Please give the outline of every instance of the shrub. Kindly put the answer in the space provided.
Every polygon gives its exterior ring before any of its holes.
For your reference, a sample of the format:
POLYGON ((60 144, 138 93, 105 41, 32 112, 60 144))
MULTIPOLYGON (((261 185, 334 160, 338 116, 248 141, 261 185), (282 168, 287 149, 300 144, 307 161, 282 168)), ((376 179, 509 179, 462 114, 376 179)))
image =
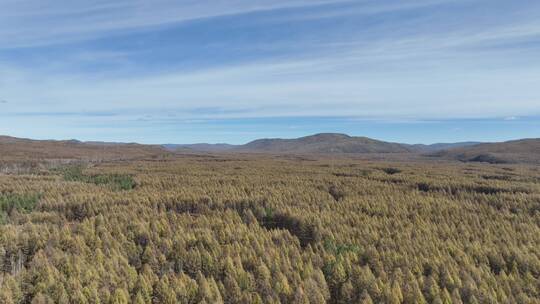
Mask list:
POLYGON ((0 194, 0 224, 5 223, 9 214, 11 214, 15 209, 19 212, 27 213, 33 210, 37 204, 40 198, 40 194, 13 194, 0 194))
POLYGON ((400 169, 390 167, 388 168, 382 168, 381 170, 386 173, 390 175, 396 174, 402 172, 400 169))

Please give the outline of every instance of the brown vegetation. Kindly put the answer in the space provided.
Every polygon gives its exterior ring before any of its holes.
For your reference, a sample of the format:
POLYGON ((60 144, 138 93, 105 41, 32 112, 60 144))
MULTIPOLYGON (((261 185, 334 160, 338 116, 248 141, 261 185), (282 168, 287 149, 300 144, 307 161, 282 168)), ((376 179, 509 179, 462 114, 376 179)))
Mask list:
POLYGON ((0 303, 540 303, 540 171, 536 166, 377 162, 347 159, 316 159, 261 156, 203 156, 107 163, 78 168, 70 166, 15 175, 0 175, 0 303))

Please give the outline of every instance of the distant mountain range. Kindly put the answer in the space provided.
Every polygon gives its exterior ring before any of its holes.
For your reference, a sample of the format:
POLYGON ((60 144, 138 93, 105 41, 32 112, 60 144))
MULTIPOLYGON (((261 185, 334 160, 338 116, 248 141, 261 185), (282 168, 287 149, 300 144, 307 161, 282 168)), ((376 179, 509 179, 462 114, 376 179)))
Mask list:
POLYGON ((156 145, 145 145, 133 143, 90 142, 83 142, 76 140, 36 140, 4 136, 0 136, 0 161, 10 161, 52 159, 96 160, 106 160, 129 159, 145 157, 151 157, 163 154, 168 152, 162 146, 156 145))
POLYGON ((540 139, 526 139, 497 143, 462 142, 456 143, 440 143, 428 145, 420 144, 406 144, 382 141, 364 137, 358 137, 335 133, 321 133, 294 139, 283 139, 275 138, 255 140, 244 145, 216 144, 181 144, 147 145, 131 143, 85 142, 74 140, 57 141, 53 140, 33 140, 4 136, 0 136, 0 161, 34 159, 73 159, 98 160, 127 159, 153 157, 174 153, 253 153, 286 154, 310 154, 327 155, 331 154, 348 155, 386 155, 390 154, 435 159, 469 162, 510 163, 519 162, 540 164, 540 139))
POLYGON ((164 145, 167 150, 177 152, 202 152, 217 153, 221 152, 234 153, 262 153, 285 154, 386 154, 393 153, 412 154, 435 159, 454 160, 466 162, 511 163, 517 162, 534 163, 540 163, 540 139, 526 139, 497 143, 468 142, 424 144, 407 144, 387 142, 364 137, 358 137, 335 133, 322 133, 293 139, 283 139, 275 138, 255 140, 244 145, 210 144, 164 145))
POLYGON ((336 133, 322 133, 293 139, 281 139, 277 138, 263 139, 258 139, 243 145, 216 144, 164 145, 165 148, 174 151, 224 152, 278 153, 311 154, 328 154, 332 153, 339 154, 378 153, 406 153, 433 152, 451 148, 471 146, 480 143, 476 142, 448 143, 439 143, 430 145, 418 144, 413 145, 381 141, 365 137, 357 137, 336 133))
POLYGON ((215 144, 199 143, 197 144, 167 144, 161 145, 166 149, 170 151, 188 151, 209 152, 221 152, 228 151, 233 149, 238 146, 223 143, 215 144))

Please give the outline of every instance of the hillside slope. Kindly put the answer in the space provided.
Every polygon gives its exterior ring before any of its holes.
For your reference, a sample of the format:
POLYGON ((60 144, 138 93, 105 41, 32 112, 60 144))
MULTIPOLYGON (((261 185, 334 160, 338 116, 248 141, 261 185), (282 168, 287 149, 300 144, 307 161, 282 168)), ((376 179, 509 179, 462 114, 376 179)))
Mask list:
POLYGON ((520 162, 531 163, 540 163, 540 139, 522 139, 520 140, 516 140, 498 143, 485 143, 471 146, 444 150, 429 154, 429 156, 435 157, 439 157, 469 162, 507 163, 516 163, 520 162))

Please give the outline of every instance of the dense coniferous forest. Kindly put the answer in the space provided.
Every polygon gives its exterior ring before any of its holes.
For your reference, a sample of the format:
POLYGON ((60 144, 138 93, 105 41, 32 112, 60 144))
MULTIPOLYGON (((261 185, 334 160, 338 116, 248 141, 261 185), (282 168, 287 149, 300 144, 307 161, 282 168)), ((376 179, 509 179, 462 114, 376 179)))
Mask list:
POLYGON ((330 303, 442 303, 540 303, 540 168, 530 165, 488 164, 424 161, 420 162, 374 161, 346 158, 340 159, 237 155, 174 156, 158 159, 56 165, 0 175, 0 303, 330 303))

